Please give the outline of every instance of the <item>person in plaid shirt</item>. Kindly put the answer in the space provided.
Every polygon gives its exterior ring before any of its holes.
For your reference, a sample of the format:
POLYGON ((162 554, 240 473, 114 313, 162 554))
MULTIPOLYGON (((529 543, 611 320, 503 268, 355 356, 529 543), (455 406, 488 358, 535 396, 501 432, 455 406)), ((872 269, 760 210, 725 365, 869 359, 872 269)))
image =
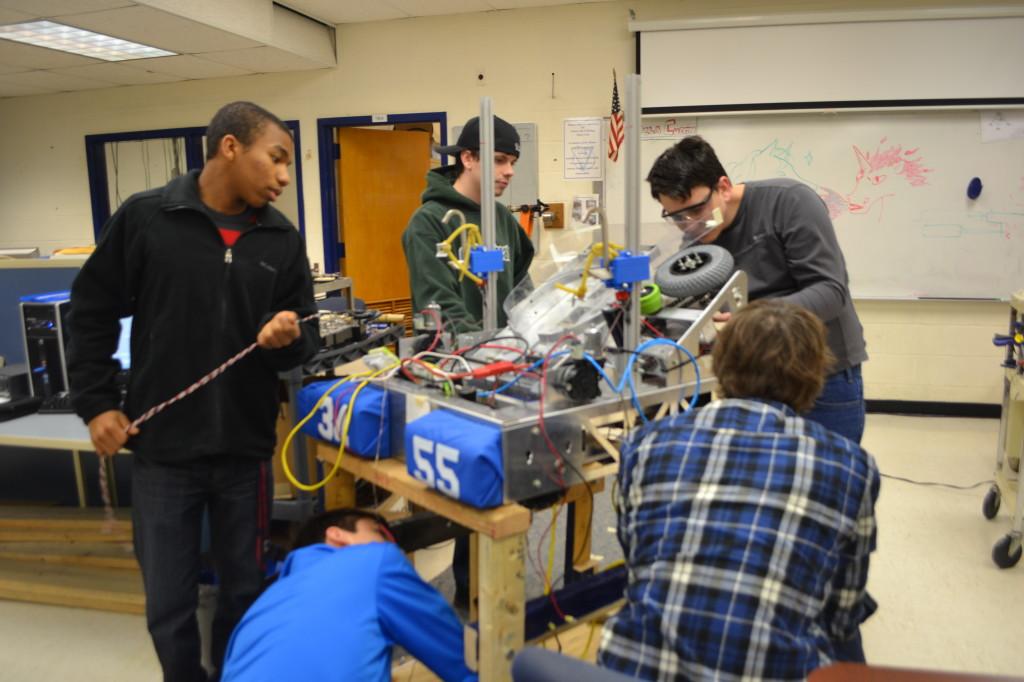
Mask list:
POLYGON ((698 410, 653 422, 636 432, 621 452, 619 482, 621 492, 617 532, 628 569, 625 606, 605 624, 598 659, 599 665, 642 678, 656 680, 802 680, 815 669, 836 660, 864 660, 858 627, 877 607, 865 590, 870 556, 876 541, 874 506, 879 490, 879 474, 873 458, 855 443, 798 414, 814 404, 832 360, 822 322, 810 312, 793 304, 764 298, 741 309, 721 331, 712 353, 721 398, 698 410))

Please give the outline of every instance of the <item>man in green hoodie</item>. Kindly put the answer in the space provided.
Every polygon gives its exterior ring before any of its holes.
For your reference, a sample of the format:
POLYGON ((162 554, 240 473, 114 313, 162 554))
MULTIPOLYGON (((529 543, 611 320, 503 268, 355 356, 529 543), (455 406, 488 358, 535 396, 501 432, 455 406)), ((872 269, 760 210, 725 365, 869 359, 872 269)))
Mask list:
MULTIPOLYGON (((422 195, 422 206, 412 215, 402 238, 410 279, 413 311, 421 311, 433 301, 440 305, 446 325, 453 325, 456 332, 481 329, 483 290, 468 278, 459 279, 459 273, 450 267, 447 261, 436 258, 437 244, 445 240, 459 225, 458 218, 443 224, 442 219, 449 209, 457 209, 463 213, 467 222, 481 225, 481 161, 479 154, 480 124, 477 116, 466 123, 455 145, 438 148, 439 153, 455 156, 455 164, 427 172, 427 186, 422 195)), ((506 206, 496 201, 495 214, 496 246, 504 252, 505 270, 497 274, 498 327, 506 325, 506 316, 502 304, 512 288, 527 276, 534 253, 530 240, 506 206)), ((520 138, 512 124, 494 116, 494 195, 499 198, 510 183, 520 152, 520 138)))
MULTIPOLYGON (((448 329, 461 332, 482 329, 483 289, 468 278, 459 279, 459 273, 436 256, 437 244, 450 236, 460 225, 457 219, 445 224, 441 221, 449 209, 457 209, 463 213, 467 222, 481 225, 481 187, 480 130, 479 117, 474 117, 466 123, 455 145, 438 148, 439 153, 455 156, 455 165, 433 169, 427 173, 427 186, 422 195, 422 205, 412 216, 402 238, 409 273, 413 310, 420 311, 434 301, 440 306, 444 322, 448 329)), ((532 243, 506 206, 496 201, 495 212, 495 245, 504 252, 504 271, 497 273, 498 327, 505 327, 506 319, 503 303, 510 291, 527 276, 534 253, 532 243)), ((500 198, 514 175, 514 166, 520 156, 520 137, 511 124, 494 116, 494 195, 500 198)), ((455 583, 455 606, 464 607, 468 604, 469 564, 469 545, 467 537, 456 540, 453 561, 453 575, 455 583)))

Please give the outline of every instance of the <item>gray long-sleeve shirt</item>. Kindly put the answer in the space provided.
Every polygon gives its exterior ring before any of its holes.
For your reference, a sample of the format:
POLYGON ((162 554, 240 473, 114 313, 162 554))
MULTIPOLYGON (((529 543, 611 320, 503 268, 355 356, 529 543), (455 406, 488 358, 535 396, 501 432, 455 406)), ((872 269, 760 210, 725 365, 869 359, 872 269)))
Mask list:
POLYGON ((714 242, 733 254, 736 267, 748 273, 749 299, 777 298, 800 305, 814 313, 826 324, 830 349, 836 357, 835 371, 846 369, 867 360, 863 331, 849 292, 846 265, 826 206, 811 188, 795 180, 781 179, 744 182, 744 192, 736 217, 714 242))

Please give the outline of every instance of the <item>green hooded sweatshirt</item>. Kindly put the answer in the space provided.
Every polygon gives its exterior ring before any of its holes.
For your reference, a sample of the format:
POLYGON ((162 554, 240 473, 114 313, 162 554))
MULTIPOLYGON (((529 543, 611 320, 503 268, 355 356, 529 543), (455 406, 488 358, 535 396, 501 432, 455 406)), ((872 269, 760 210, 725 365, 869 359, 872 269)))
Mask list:
MULTIPOLYGON (((412 216, 402 236, 403 247, 408 267, 414 313, 422 310, 433 301, 440 305, 446 323, 453 322, 458 331, 481 329, 482 323, 483 289, 468 278, 459 281, 459 273, 450 267, 448 260, 436 258, 437 246, 459 227, 459 218, 453 218, 447 226, 441 222, 447 210, 457 209, 463 213, 467 222, 480 225, 480 207, 478 203, 460 193, 453 187, 455 166, 432 169, 427 174, 427 186, 421 197, 422 205, 412 216)), ((510 291, 527 276, 534 253, 532 242, 508 209, 496 201, 496 245, 505 252, 505 270, 497 274, 498 328, 505 326, 506 318, 503 303, 510 291)), ((453 244, 458 254, 461 247, 461 237, 453 244)))

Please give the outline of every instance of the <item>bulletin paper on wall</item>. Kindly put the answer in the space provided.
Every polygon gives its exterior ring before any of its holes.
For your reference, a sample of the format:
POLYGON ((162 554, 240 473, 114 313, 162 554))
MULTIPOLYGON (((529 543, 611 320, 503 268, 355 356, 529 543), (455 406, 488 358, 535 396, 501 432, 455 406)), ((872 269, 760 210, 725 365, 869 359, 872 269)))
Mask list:
POLYGON ((604 118, 572 118, 563 120, 563 177, 567 180, 599 180, 603 179, 602 129, 604 118))

